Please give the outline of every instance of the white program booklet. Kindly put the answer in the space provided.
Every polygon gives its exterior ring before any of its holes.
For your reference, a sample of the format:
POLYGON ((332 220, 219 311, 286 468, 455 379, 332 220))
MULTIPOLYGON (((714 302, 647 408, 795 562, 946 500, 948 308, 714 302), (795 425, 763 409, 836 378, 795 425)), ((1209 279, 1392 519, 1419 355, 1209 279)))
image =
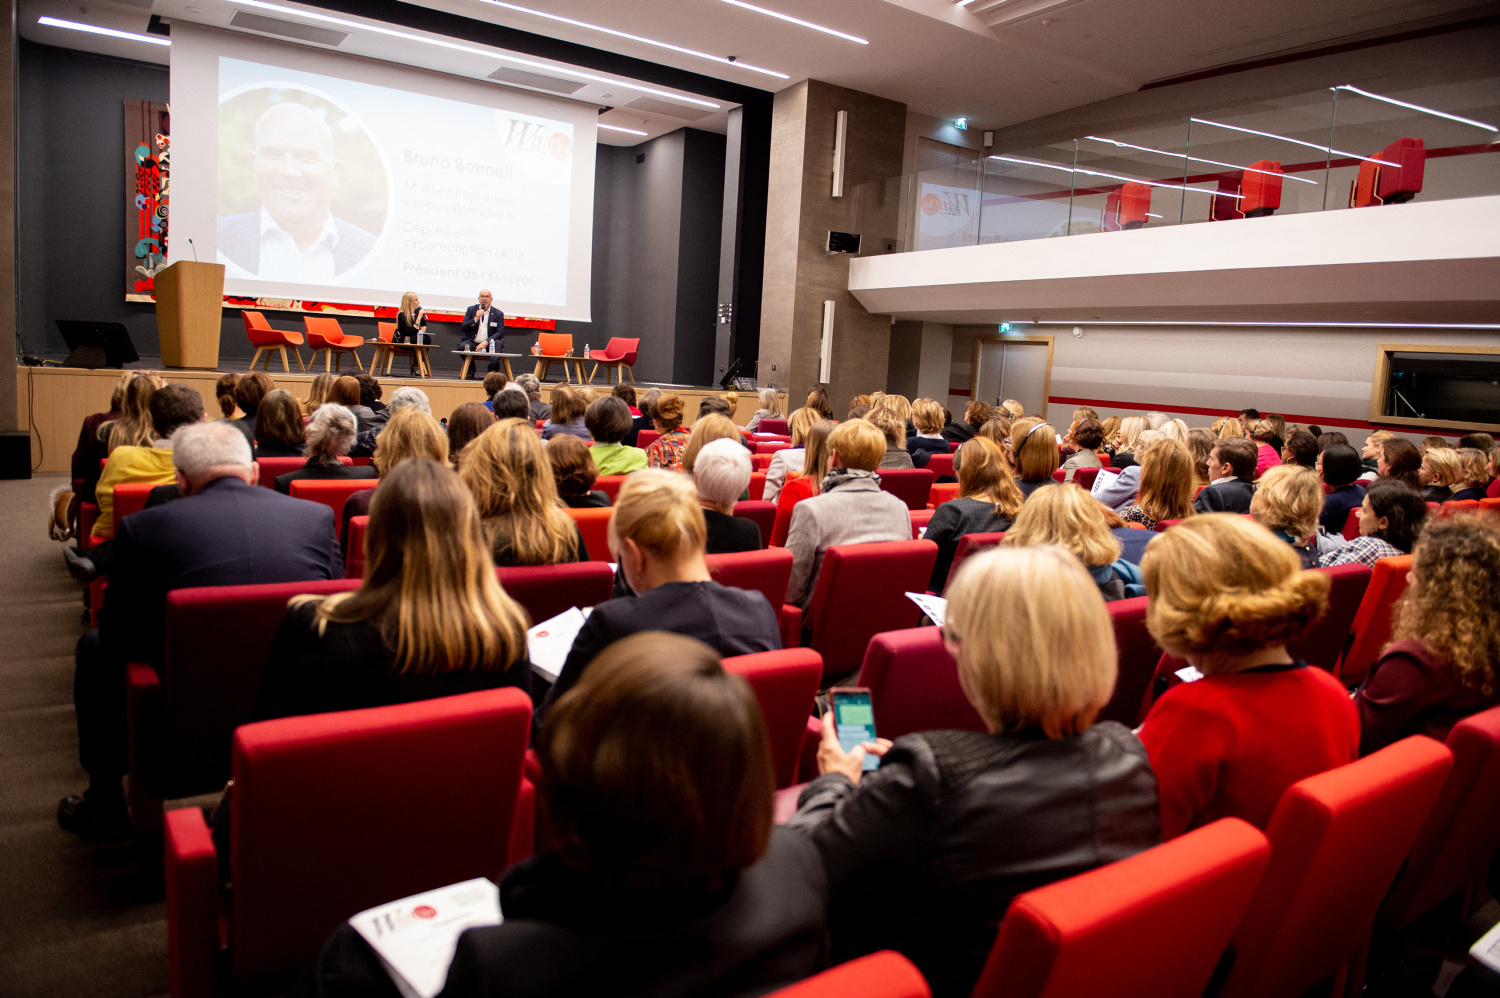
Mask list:
POLYGON ((348 923, 373 947, 403 998, 433 998, 443 989, 459 935, 470 927, 497 925, 503 921, 499 905, 498 888, 486 878, 477 878, 406 898, 364 911, 350 918, 348 923))
POLYGON ((1469 951, 1470 956, 1486 967, 1494 971, 1500 972, 1500 924, 1497 924, 1474 944, 1469 951))
POLYGON ((1107 470, 1101 470, 1096 474, 1090 490, 1092 496, 1097 497, 1104 488, 1112 484, 1119 476, 1121 472, 1111 472, 1107 470))
POLYGON ((592 607, 581 608, 573 607, 554 617, 533 626, 527 633, 528 652, 534 671, 551 682, 556 682, 578 633, 592 611, 592 607))
POLYGON ((905 592, 906 596, 919 606, 927 617, 940 627, 945 624, 947 601, 943 597, 931 595, 925 593, 905 592))

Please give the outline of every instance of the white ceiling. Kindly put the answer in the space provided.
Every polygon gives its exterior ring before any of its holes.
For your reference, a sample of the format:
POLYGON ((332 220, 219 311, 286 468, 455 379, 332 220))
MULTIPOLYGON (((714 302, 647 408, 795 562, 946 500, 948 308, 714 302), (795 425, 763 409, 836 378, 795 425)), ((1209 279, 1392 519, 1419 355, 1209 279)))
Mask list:
MULTIPOLYGON (((968 116, 971 128, 996 128, 1126 93, 1152 81, 1295 50, 1385 34, 1411 25, 1450 22, 1496 11, 1494 0, 983 0, 966 9, 948 0, 753 0, 760 5, 867 39, 865 46, 716 0, 516 0, 517 4, 785 73, 785 81, 738 66, 680 53, 475 0, 425 0, 427 6, 772 91, 812 78, 901 101, 913 111, 941 118, 968 116)), ((166 63, 168 48, 39 26, 35 19, 43 14, 141 32, 151 14, 223 26, 236 8, 230 0, 100 0, 83 4, 61 0, 21 0, 21 35, 37 42, 166 63)), ((698 120, 618 106, 641 95, 638 84, 618 80, 589 83, 573 97, 614 108, 599 120, 659 135, 687 124, 723 132, 726 107, 698 120)), ((358 31, 338 49, 484 79, 500 60, 454 53, 358 31)), ((637 136, 601 131, 601 141, 629 145, 643 140, 637 136)), ((568 77, 568 66, 555 65, 555 75, 568 77)))

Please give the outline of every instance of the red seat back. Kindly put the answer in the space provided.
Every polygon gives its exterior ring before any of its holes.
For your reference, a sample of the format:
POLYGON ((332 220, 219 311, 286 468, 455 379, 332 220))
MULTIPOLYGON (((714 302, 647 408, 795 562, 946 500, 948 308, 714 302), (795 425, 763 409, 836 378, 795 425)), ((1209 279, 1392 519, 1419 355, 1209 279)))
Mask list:
POLYGON ((612 504, 617 498, 620 490, 627 476, 621 475, 601 475, 595 480, 594 488, 607 494, 612 504))
POLYGON ((333 511, 335 525, 340 522, 345 501, 356 492, 374 488, 380 483, 376 478, 360 479, 299 480, 292 481, 289 490, 291 497, 317 502, 327 506, 333 511))
POLYGON ((1389 640, 1393 605, 1404 591, 1412 559, 1410 555, 1380 558, 1372 569, 1370 579, 1352 624, 1352 638, 1336 673, 1346 685, 1352 685, 1362 680, 1389 640))
POLYGON ((608 562, 613 560, 609 552, 608 539, 608 525, 613 511, 612 507, 596 508, 567 509, 566 512, 574 519, 584 539, 590 560, 608 562))
POLYGON ((344 345, 344 334, 337 319, 329 316, 321 316, 303 315, 309 345, 316 349, 332 348, 339 349, 344 345))
POLYGON ((1240 207, 1246 217, 1258 217, 1271 214, 1280 207, 1283 183, 1282 168, 1280 161, 1260 160, 1250 164, 1251 168, 1242 172, 1241 189, 1243 200, 1240 207))
POLYGON ((765 471, 757 470, 752 472, 748 489, 749 499, 758 501, 763 498, 767 474, 765 471))
POLYGON ((247 725, 235 732, 231 867, 234 891, 228 919, 232 974, 242 982, 305 965, 315 956, 329 933, 356 912, 398 898, 477 877, 497 879, 506 865, 531 721, 531 701, 521 690, 507 688, 391 706, 282 719, 247 725))
POLYGON ((1064 469, 1060 468, 1051 473, 1052 479, 1059 484, 1064 483, 1067 472, 1064 469))
POLYGON ((1074 469, 1073 483, 1085 489, 1091 490, 1094 482, 1101 469, 1093 467, 1083 467, 1074 469))
POLYGON ((1108 191, 1106 198, 1106 203, 1102 219, 1102 230, 1107 231, 1121 231, 1120 213, 1121 193, 1119 189, 1108 191))
POLYGON ((1183 522, 1181 518, 1177 519, 1166 519, 1157 521, 1153 529, 1156 532, 1162 532, 1183 522))
POLYGON ((1267 838, 1241 819, 1226 818, 1140 853, 1017 896, 1010 905, 973 996, 1017 998, 1200 998, 1271 857, 1267 838))
POLYGON ((928 626, 879 632, 870 639, 861 667, 857 684, 871 689, 878 736, 892 739, 915 732, 949 729, 982 732, 989 729, 970 703, 959 684, 956 660, 945 649, 939 628, 928 626))
POLYGON ((1345 540, 1352 540, 1359 536, 1359 521, 1361 509, 1359 506, 1351 509, 1342 528, 1341 533, 1345 540))
POLYGON ((1237 175, 1232 177, 1221 177, 1218 183, 1218 193, 1211 198, 1210 220, 1231 220, 1243 217, 1239 209, 1240 199, 1230 195, 1238 195, 1240 191, 1240 180, 1237 175))
POLYGON ((1398 880, 1382 906, 1380 919, 1389 929, 1399 929, 1447 897, 1482 880, 1500 840, 1500 746, 1500 706, 1462 720, 1451 729, 1445 744, 1454 756, 1454 766, 1413 847, 1398 880))
POLYGON ((1437 514, 1439 518, 1446 518, 1457 514, 1469 512, 1476 513, 1480 511, 1480 500, 1453 500, 1442 503, 1437 514))
POLYGON ((1151 203, 1152 188, 1146 184, 1133 181, 1124 185, 1120 192, 1119 203, 1119 217, 1120 227, 1124 229, 1133 229, 1142 227, 1146 224, 1151 203))
POLYGON ((735 517, 748 519, 756 523, 760 532, 760 540, 762 547, 768 545, 774 525, 777 511, 777 504, 760 500, 751 499, 737 502, 732 513, 735 517))
POLYGON ((774 455, 767 454, 752 455, 752 466, 754 470, 752 474, 758 472, 763 474, 767 472, 774 455))
POLYGON ((629 338, 613 337, 608 345, 608 351, 612 360, 631 366, 637 361, 640 338, 629 338))
POLYGON ((249 341, 255 347, 275 347, 289 345, 299 345, 304 341, 301 333, 273 329, 260 311, 244 310, 241 314, 249 341))
POLYGON ((610 599, 613 587, 613 573, 605 562, 591 560, 557 565, 497 567, 496 574, 502 588, 526 609, 533 623, 544 621, 574 606, 592 606, 610 599))
POLYGON ((345 552, 345 565, 346 579, 362 579, 365 556, 364 543, 368 528, 369 516, 354 516, 350 519, 345 552))
POLYGON ((744 677, 753 689, 760 705, 770 744, 777 787, 784 788, 793 784, 804 737, 822 672, 822 657, 810 649, 794 648, 725 658, 722 663, 726 672, 744 677))
POLYGON ((113 514, 117 532, 119 523, 127 516, 144 508, 150 493, 158 485, 149 483, 123 482, 115 486, 113 494, 113 514))
POLYGON ((1292 656, 1331 672, 1336 670, 1356 614, 1369 584, 1371 573, 1370 567, 1360 564, 1347 564, 1316 570, 1329 576, 1331 584, 1328 609, 1305 637, 1288 645, 1288 651, 1292 656))
POLYGON ((1378 165, 1367 161, 1361 161, 1358 168, 1357 176, 1351 183, 1349 207, 1363 207, 1381 204, 1378 195, 1378 165))
POLYGON ((539 354, 543 356, 564 356, 572 353, 573 345, 573 334, 548 332, 538 333, 539 354))
MULTIPOLYGON (((306 458, 300 457, 263 457, 255 459, 255 463, 259 466, 259 485, 268 488, 274 488, 274 479, 280 475, 299 470, 306 464, 306 458)), ((348 457, 341 457, 339 462, 349 466, 353 466, 353 459, 348 457)))
POLYGON ((638 434, 636 446, 644 450, 657 440, 660 435, 658 431, 654 429, 641 429, 638 434))
POLYGON ((905 956, 886 949, 837 966, 772 993, 765 998, 930 998, 931 992, 918 969, 905 956))
POLYGON ((1400 203, 1412 200, 1423 188, 1425 165, 1425 152, 1423 140, 1418 138, 1403 137, 1390 144, 1374 158, 1397 165, 1379 167, 1377 194, 1382 203, 1400 203))
POLYGON ((824 656, 825 678, 837 678, 856 671, 871 636, 880 631, 917 626, 921 612, 904 592, 925 592, 937 554, 937 545, 929 540, 833 545, 826 551, 805 616, 806 626, 812 633, 808 644, 824 656))
POLYGON ((754 443, 754 454, 773 454, 780 450, 788 449, 792 446, 789 441, 785 442, 781 441, 758 441, 754 443))
POLYGON ((784 602, 794 557, 786 548, 776 547, 755 551, 708 555, 705 559, 714 580, 723 585, 761 592, 774 612, 779 615, 784 602))
POLYGON ((377 341, 381 343, 389 343, 393 342, 396 329, 396 322, 377 322, 377 341))
POLYGON ((878 472, 882 490, 889 492, 904 501, 909 509, 917 510, 926 508, 929 501, 931 489, 935 476, 931 469, 886 469, 878 472))
POLYGON ((757 425, 757 432, 769 434, 786 435, 789 433, 787 418, 776 418, 766 417, 757 425))
POLYGON ((1273 858, 1234 937, 1239 956, 1222 992, 1223 998, 1302 994, 1323 979, 1338 973, 1369 938, 1377 910, 1440 792, 1454 759, 1446 747, 1423 736, 1413 736, 1350 764, 1302 780, 1286 789, 1267 827, 1273 858))
POLYGON ((957 477, 954 467, 954 454, 950 453, 934 453, 930 455, 926 468, 934 474, 937 479, 957 477))
POLYGON ((958 498, 962 486, 958 483, 935 483, 929 488, 928 505, 933 508, 958 498))
POLYGON ((921 539, 921 535, 930 522, 934 509, 924 509, 922 510, 912 510, 909 514, 912 526, 912 536, 914 540, 921 539))
POLYGON ((960 537, 956 548, 945 585, 945 590, 952 582, 964 561, 971 556, 999 545, 1003 540, 1005 532, 978 533, 967 534, 960 537))
POLYGON ((1117 650, 1117 676, 1114 694, 1099 715, 1099 720, 1115 720, 1133 728, 1149 706, 1148 693, 1162 651, 1147 630, 1145 622, 1148 598, 1143 596, 1106 603, 1106 608, 1111 618, 1117 650))

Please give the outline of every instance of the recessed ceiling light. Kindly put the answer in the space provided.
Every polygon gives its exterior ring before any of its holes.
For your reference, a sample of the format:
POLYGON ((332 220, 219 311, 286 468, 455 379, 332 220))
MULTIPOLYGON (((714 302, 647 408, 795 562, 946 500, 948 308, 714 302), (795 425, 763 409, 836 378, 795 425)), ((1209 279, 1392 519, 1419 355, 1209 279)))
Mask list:
POLYGON ((156 45, 170 46, 170 39, 128 32, 90 24, 59 19, 47 16, 38 17, 37 24, 62 28, 134 41, 143 42, 156 45))
POLYGON ((599 123, 598 127, 602 129, 627 133, 635 135, 644 136, 649 134, 644 131, 599 123))
POLYGON ((482 0, 491 5, 599 32, 716 62, 725 65, 731 65, 782 79, 789 79, 788 74, 766 69, 734 59, 710 54, 583 21, 498 0, 482 0))
POLYGON ((869 45, 868 40, 776 11, 761 7, 739 0, 721 0, 723 2, 828 34, 863 45, 869 45))
MULTIPOLYGON (((498 53, 491 49, 483 49, 446 40, 392 29, 380 25, 354 21, 302 9, 256 0, 229 0, 236 5, 274 11, 290 16, 332 24, 358 31, 364 31, 407 40, 502 61, 506 63, 557 73, 560 69, 555 65, 517 57, 505 52, 498 53)), ((698 98, 642 86, 632 81, 606 77, 584 72, 566 63, 565 71, 569 76, 617 86, 622 83, 638 91, 717 110, 721 108, 720 104, 698 98)))

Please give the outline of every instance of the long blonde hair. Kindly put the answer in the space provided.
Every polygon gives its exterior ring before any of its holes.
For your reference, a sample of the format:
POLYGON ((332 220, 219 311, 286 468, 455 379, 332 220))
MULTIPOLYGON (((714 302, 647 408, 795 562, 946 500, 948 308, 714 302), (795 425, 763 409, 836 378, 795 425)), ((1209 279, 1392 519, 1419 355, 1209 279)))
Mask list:
POLYGON ((578 534, 572 518, 561 508, 551 465, 532 425, 527 420, 512 418, 496 422, 467 445, 459 475, 471 491, 496 558, 504 557, 517 565, 546 565, 571 560, 578 556, 578 534))
POLYGON ((809 479, 812 495, 820 494, 822 480, 828 473, 831 453, 828 443, 829 437, 839 424, 829 420, 819 420, 808 430, 804 444, 805 452, 802 475, 809 479))
POLYGON ((316 609, 320 634, 328 623, 372 622, 379 628, 385 646, 394 651, 396 672, 434 675, 458 671, 503 672, 524 653, 528 618, 524 609, 500 588, 474 502, 451 469, 428 459, 416 458, 403 462, 388 475, 373 497, 365 543, 365 568, 361 587, 356 592, 326 597, 316 609))
POLYGON ((334 385, 339 376, 329 373, 317 374, 311 384, 308 397, 302 401, 304 416, 311 416, 316 409, 328 401, 334 385))
POLYGON ((161 378, 152 372, 144 372, 135 376, 126 384, 122 397, 120 418, 101 425, 99 432, 101 441, 105 443, 110 454, 119 446, 152 446, 155 439, 155 432, 150 413, 150 402, 155 393, 162 385, 161 378))
POLYGON ((1013 520, 1023 505, 1024 497, 1014 480, 1004 448, 986 437, 975 437, 961 445, 960 452, 963 456, 958 473, 961 498, 972 498, 993 503, 996 514, 1013 520))
POLYGON ((1192 455, 1185 444, 1169 438, 1160 438, 1144 448, 1140 456, 1141 467, 1137 503, 1143 512, 1153 520, 1182 519, 1193 514, 1194 483, 1192 455))
POLYGON ((761 409, 769 413, 774 418, 781 414, 779 395, 776 389, 772 388, 761 389, 759 396, 759 404, 761 409))
POLYGON ((414 303, 418 300, 418 296, 415 292, 409 291, 403 294, 401 301, 400 312, 406 319, 409 324, 415 324, 415 318, 414 303))

